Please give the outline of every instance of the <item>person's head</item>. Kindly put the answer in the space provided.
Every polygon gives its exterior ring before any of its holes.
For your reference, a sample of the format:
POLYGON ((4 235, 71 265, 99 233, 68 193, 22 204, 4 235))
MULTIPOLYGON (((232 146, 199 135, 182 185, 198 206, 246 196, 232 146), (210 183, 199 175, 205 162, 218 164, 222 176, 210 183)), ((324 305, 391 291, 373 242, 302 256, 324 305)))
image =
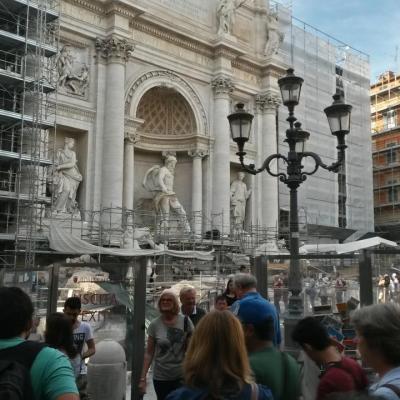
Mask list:
POLYGON ((46 322, 46 327, 44 335, 45 337, 45 343, 51 347, 57 349, 66 353, 69 358, 73 358, 77 355, 77 351, 74 345, 73 336, 73 325, 71 319, 66 315, 62 313, 52 313, 47 317, 46 322))
POLYGON ((240 273, 249 273, 249 269, 248 266, 244 265, 240 265, 239 270, 240 273))
POLYGON ((229 294, 235 294, 233 278, 230 278, 227 283, 226 289, 226 293, 229 294))
POLYGON ((274 337, 274 324, 273 315, 271 315, 271 309, 264 299, 256 298, 250 298, 245 302, 240 304, 237 314, 237 318, 241 321, 246 339, 246 344, 249 351, 253 351, 258 350, 259 347, 264 347, 269 344, 272 345, 274 337))
POLYGON ((236 296, 240 299, 244 296, 244 294, 250 291, 255 291, 257 286, 257 281, 255 277, 253 275, 245 273, 237 273, 239 274, 235 274, 233 279, 234 283, 234 288, 236 296))
POLYGON ((179 296, 182 306, 183 309, 188 311, 192 311, 194 308, 196 304, 196 291, 194 287, 190 286, 185 286, 181 288, 179 296))
POLYGON ((314 317, 306 317, 298 322, 292 333, 292 340, 298 343, 309 357, 318 364, 322 364, 323 360, 321 358, 323 352, 333 344, 325 327, 314 317))
POLYGON ((169 289, 165 289, 161 294, 161 295, 158 301, 158 307, 161 314, 169 314, 178 315, 180 310, 179 307, 179 302, 175 292, 169 289))
POLYGON ((224 295, 220 295, 216 297, 215 302, 214 308, 219 311, 223 311, 227 309, 228 309, 228 305, 226 297, 224 295))
POLYGON ((383 365, 387 367, 395 367, 400 366, 400 305, 392 303, 367 306, 363 307, 357 310, 352 314, 351 321, 357 333, 358 343, 358 350, 363 360, 373 368, 379 369, 383 365))
POLYGON ((30 298, 24 291, 17 287, 0 287, 0 339, 8 339, 19 336, 26 338, 28 337, 32 326, 32 320, 34 308, 30 298))
POLYGON ((245 176, 244 172, 238 172, 237 177, 238 180, 243 181, 243 180, 245 176))
POLYGON ((81 299, 78 297, 73 296, 75 297, 71 297, 67 298, 64 304, 64 308, 63 311, 66 316, 72 321, 72 325, 76 323, 81 312, 81 299))
POLYGON ((211 395, 220 395, 220 388, 229 388, 240 387, 245 383, 252 383, 251 372, 247 355, 242 327, 238 319, 229 311, 212 311, 204 316, 198 324, 190 341, 188 350, 185 357, 184 364, 184 369, 185 381, 188 386, 200 388, 206 387, 209 391, 211 395))

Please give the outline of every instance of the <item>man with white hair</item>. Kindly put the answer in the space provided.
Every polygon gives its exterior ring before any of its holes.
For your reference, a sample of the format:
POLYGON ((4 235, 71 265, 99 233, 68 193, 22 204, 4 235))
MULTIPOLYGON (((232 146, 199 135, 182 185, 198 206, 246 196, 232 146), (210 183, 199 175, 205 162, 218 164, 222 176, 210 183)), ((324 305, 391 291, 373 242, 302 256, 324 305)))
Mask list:
POLYGON ((265 314, 271 317, 273 321, 274 331, 273 341, 274 346, 279 346, 281 343, 281 336, 279 316, 274 305, 260 295, 257 291, 257 280, 253 275, 244 273, 239 273, 234 275, 233 281, 234 285, 234 290, 238 299, 231 307, 231 311, 244 323, 245 323, 252 318, 254 313, 257 313, 257 309, 262 306, 264 310, 269 310, 265 314))
POLYGON ((195 326, 206 313, 206 311, 196 305, 196 291, 194 287, 190 286, 184 286, 180 291, 179 295, 181 303, 181 310, 182 314, 189 317, 193 324, 195 326))

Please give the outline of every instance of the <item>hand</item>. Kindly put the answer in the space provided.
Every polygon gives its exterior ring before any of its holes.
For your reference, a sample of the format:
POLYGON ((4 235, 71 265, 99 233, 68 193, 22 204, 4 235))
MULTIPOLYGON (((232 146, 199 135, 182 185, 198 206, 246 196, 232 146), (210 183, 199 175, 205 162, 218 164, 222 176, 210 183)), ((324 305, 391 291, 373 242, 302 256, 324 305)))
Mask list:
POLYGON ((138 386, 140 393, 144 394, 146 393, 147 381, 146 379, 141 379, 138 386))

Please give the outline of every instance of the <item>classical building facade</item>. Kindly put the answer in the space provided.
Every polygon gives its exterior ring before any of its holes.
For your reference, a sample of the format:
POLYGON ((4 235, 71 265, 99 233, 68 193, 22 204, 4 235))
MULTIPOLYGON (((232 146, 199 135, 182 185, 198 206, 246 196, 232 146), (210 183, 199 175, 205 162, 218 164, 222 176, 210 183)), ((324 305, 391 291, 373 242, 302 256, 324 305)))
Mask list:
MULTIPOLYGON (((371 148, 364 135, 369 131, 369 62, 367 56, 292 18, 290 11, 267 0, 129 0, 55 0, 19 7, 19 1, 8 0, 3 15, 1 77, 10 86, 2 91, 2 115, 1 170, 3 186, 1 193, 1 234, 9 249, 16 238, 30 254, 36 247, 36 236, 44 233, 51 217, 99 226, 107 226, 105 218, 96 219, 88 214, 96 210, 128 210, 139 225, 168 226, 167 217, 174 215, 184 232, 193 232, 199 237, 213 229, 226 238, 234 231, 241 233, 264 231, 264 240, 287 234, 289 198, 286 186, 266 173, 237 179, 240 169, 235 144, 231 141, 227 117, 240 101, 255 115, 245 162, 260 165, 269 154, 287 151, 285 137, 287 111, 281 105, 277 81, 291 65, 305 79, 300 102, 294 113, 310 133, 309 150, 318 152, 328 164, 336 159, 336 140, 330 133, 323 109, 332 103, 331 95, 340 90, 353 107, 351 132, 349 136, 346 166, 338 175, 321 170, 303 183, 299 191, 300 223, 304 240, 343 240, 355 232, 373 231, 371 148), (32 17, 36 34, 26 26, 32 17), (30 82, 22 77, 33 75, 30 82)), ((122 231, 128 221, 109 216, 108 223, 122 231)), ((280 171, 285 169, 284 163, 273 167, 280 171)), ((306 162, 305 168, 314 168, 306 162)))
MULTIPOLYGON (((332 161, 336 156, 335 143, 323 113, 338 85, 353 106, 352 123, 344 182, 339 191, 336 175, 322 171, 303 185, 300 193, 305 225, 331 227, 332 231, 319 234, 335 237, 336 227, 355 230, 373 230, 371 163, 367 141, 361 139, 368 130, 368 60, 362 55, 294 24, 287 10, 262 0, 242 2, 209 0, 201 2, 186 0, 106 1, 62 0, 61 7, 60 51, 68 55, 70 76, 59 81, 57 127, 57 139, 59 148, 65 136, 75 138, 78 164, 83 176, 77 199, 81 209, 98 209, 104 207, 125 207, 129 209, 147 209, 152 195, 141 185, 147 170, 157 163, 161 165, 166 154, 173 153, 177 159, 174 190, 191 220, 195 214, 203 216, 196 229, 216 228, 227 234, 231 228, 230 185, 240 168, 235 154, 236 148, 230 138, 227 116, 240 100, 255 116, 251 142, 247 147, 247 162, 258 164, 268 155, 277 151, 285 151, 284 139, 286 111, 281 107, 277 79, 284 74, 287 67, 293 65, 297 74, 306 78, 302 98, 296 113, 304 128, 311 131, 310 148, 332 161)), ((246 176, 245 182, 253 191, 246 204, 245 228, 254 225, 276 229, 288 206, 287 188, 265 173, 256 177, 246 176)))

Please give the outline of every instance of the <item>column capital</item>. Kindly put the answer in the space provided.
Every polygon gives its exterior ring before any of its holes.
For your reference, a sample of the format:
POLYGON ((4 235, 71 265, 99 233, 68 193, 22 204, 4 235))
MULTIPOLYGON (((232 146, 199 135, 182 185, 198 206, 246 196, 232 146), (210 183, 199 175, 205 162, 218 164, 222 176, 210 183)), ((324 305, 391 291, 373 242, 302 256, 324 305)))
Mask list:
POLYGON ((256 95, 255 100, 257 110, 262 111, 268 111, 266 110, 276 111, 279 106, 281 102, 281 101, 277 93, 272 91, 267 91, 267 92, 256 95))
POLYGON ((104 39, 98 38, 97 37, 95 42, 96 56, 98 59, 102 59, 106 61, 118 61, 126 63, 129 59, 131 55, 134 50, 134 45, 127 42, 127 40, 119 38, 114 35, 104 39))
POLYGON ((211 86, 213 89, 215 94, 224 94, 229 95, 234 89, 234 84, 232 80, 229 76, 221 75, 216 77, 211 81, 211 86))
POLYGON ((208 150, 199 149, 196 149, 188 151, 188 155, 193 158, 198 158, 202 159, 204 157, 208 155, 208 150))
POLYGON ((140 135, 136 133, 129 132, 125 132, 124 137, 124 141, 126 144, 130 144, 134 145, 136 143, 140 140, 140 135))

